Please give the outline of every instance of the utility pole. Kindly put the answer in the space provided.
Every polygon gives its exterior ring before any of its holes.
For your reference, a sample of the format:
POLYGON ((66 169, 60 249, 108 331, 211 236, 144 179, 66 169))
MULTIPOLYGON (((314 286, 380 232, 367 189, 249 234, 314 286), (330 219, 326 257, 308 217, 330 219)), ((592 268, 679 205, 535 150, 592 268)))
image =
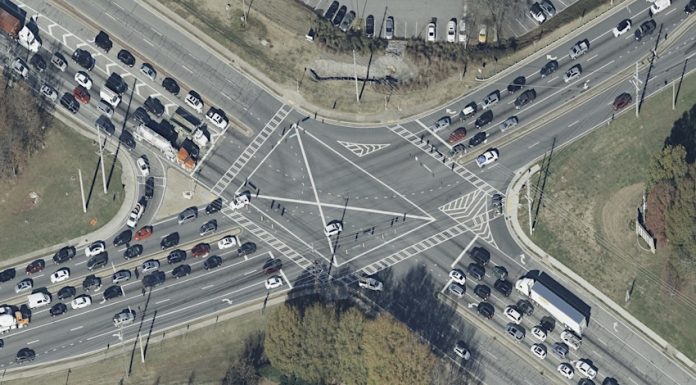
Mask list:
POLYGON ((142 342, 142 334, 140 334, 138 335, 140 348, 141 358, 141 362, 144 363, 145 363, 144 348, 142 342))
POLYGON ((636 62, 635 65, 635 72, 634 77, 632 81, 635 87, 635 111, 636 117, 639 117, 639 112, 640 98, 639 94, 640 90, 638 85, 643 83, 642 82, 639 78, 638 75, 638 62, 636 62))
POLYGON ((672 82, 673 86, 672 105, 672 110, 675 110, 676 106, 675 107, 676 101, 676 80, 672 82))
POLYGON ((353 49, 353 53, 354 71, 355 88, 356 92, 356 100, 358 104, 360 104, 359 95, 358 85, 357 70, 356 62, 355 49, 353 49))
POLYGON ((526 195, 528 210, 528 216, 529 230, 530 236, 532 235, 533 231, 532 212, 532 208, 533 202, 531 199, 531 186, 530 188, 531 180, 531 172, 527 172, 530 173, 529 178, 526 183, 526 195))
POLYGON ((103 187, 104 194, 108 193, 107 192, 106 179, 104 162, 103 153, 103 143, 101 139, 100 130, 99 128, 96 128, 98 139, 99 150, 100 162, 101 171, 102 175, 103 187))
POLYGON ((83 182, 81 173, 81 169, 78 169, 79 180, 81 193, 83 213, 86 213, 86 204, 84 192, 83 182))

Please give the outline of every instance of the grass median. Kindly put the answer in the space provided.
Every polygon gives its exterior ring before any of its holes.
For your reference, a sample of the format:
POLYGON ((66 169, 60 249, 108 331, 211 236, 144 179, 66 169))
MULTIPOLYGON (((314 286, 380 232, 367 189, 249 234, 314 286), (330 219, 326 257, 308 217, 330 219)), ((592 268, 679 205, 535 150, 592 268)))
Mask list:
POLYGON ((58 120, 53 120, 52 126, 48 130, 43 149, 32 155, 23 171, 17 178, 5 181, 5 188, 0 200, 0 228, 6 229, 0 233, 0 260, 17 256, 87 234, 106 224, 120 208, 124 198, 124 192, 121 180, 121 166, 112 155, 105 151, 105 169, 108 177, 113 164, 113 171, 106 195, 103 191, 101 175, 94 172, 99 169, 97 143, 81 135, 58 120), (82 177, 85 189, 85 197, 90 196, 87 212, 83 213, 78 169, 82 170, 82 177), (90 188, 94 189, 89 195, 90 188))
MULTIPOLYGON (((645 101, 638 119, 631 110, 614 120, 609 126, 601 127, 564 149, 554 152, 550 165, 536 227, 531 238, 535 243, 595 286, 682 352, 692 359, 696 359, 696 329, 693 325, 694 304, 696 300, 695 284, 693 280, 678 294, 670 290, 666 284, 668 271, 666 261, 670 249, 660 248, 653 255, 634 233, 636 210, 642 202, 646 169, 654 154, 662 148, 665 139, 669 134, 673 123, 696 101, 696 75, 685 78, 680 90, 675 110, 671 109, 672 88, 645 101)), ((527 210, 520 210, 520 221, 528 233, 527 210)), ((542 172, 532 179, 539 189, 542 172)))

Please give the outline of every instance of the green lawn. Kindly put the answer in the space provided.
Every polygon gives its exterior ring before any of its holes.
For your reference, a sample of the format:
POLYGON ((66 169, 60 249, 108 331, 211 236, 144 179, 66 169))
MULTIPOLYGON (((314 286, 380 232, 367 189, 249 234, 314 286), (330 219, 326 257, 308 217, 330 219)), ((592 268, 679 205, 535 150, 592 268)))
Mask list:
MULTIPOLYGON (((693 277, 687 277, 687 283, 678 296, 672 293, 663 285, 667 280, 665 257, 670 250, 661 247, 655 255, 645 251, 645 245, 638 241, 634 233, 634 222, 636 210, 642 199, 644 174, 653 154, 660 149, 675 120, 696 101, 696 78, 692 74, 682 85, 675 112, 671 108, 672 88, 644 102, 639 120, 630 111, 618 118, 608 127, 602 127, 553 155, 540 216, 532 238, 538 245, 602 291, 692 359, 696 358, 696 330, 693 326, 696 296, 693 277), (630 301, 626 304, 625 295, 634 279, 635 284, 630 301)), ((521 212, 524 228, 527 232, 526 209, 521 212)))
MULTIPOLYGON (((34 154, 20 176, 13 180, 7 180, 4 184, 5 188, 0 198, 0 228, 4 229, 0 234, 0 260, 17 256, 71 239, 91 232, 108 222, 120 208, 124 197, 121 179, 121 166, 116 162, 107 195, 103 194, 101 174, 97 176, 87 212, 83 214, 78 175, 78 169, 82 170, 83 183, 87 194, 93 179, 95 170, 98 166, 98 148, 95 142, 81 135, 57 120, 53 120, 45 141, 45 148, 34 154), (33 192, 39 196, 36 202, 29 195, 33 192)), ((107 176, 114 159, 112 156, 104 156, 107 176)))

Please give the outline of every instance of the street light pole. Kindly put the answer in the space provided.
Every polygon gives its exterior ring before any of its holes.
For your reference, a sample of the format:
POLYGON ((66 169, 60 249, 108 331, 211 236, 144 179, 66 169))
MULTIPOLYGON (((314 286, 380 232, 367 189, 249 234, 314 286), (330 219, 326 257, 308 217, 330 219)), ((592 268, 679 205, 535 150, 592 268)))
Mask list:
POLYGON ((96 128, 98 138, 99 152, 102 177, 104 194, 108 193, 107 192, 106 179, 104 163, 103 152, 103 143, 101 139, 100 129, 96 128))

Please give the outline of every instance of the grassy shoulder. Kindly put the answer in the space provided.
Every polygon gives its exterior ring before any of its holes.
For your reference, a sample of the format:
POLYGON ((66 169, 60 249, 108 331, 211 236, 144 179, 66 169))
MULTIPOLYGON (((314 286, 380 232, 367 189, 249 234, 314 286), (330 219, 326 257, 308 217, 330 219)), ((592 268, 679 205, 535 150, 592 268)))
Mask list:
MULTIPOLYGON (((0 198, 0 228, 9 230, 0 232, 0 259, 6 259, 69 240, 91 232, 107 223, 118 211, 124 199, 120 162, 115 164, 107 195, 103 193, 100 173, 93 181, 98 164, 98 148, 95 142, 81 135, 57 120, 53 120, 46 136, 43 149, 33 154, 19 176, 4 183, 5 188, 0 198), (78 174, 78 169, 82 170, 83 183, 87 194, 94 181, 94 187, 87 212, 83 214, 78 174)), ((107 175, 115 158, 109 154, 104 157, 107 175)))
MULTIPOLYGON (((634 222, 637 209, 642 201, 645 175, 652 156, 662 148, 665 139, 669 134, 673 123, 696 101, 696 77, 692 75, 684 79, 675 110, 671 108, 672 89, 670 89, 644 102, 639 119, 631 112, 623 114, 607 127, 602 127, 553 155, 545 187, 542 205, 532 239, 538 245, 595 286, 692 359, 696 358, 696 330, 693 326, 693 304, 696 299, 696 282, 692 279, 677 296, 664 285, 668 272, 666 258, 670 250, 660 247, 654 256, 634 234, 634 222), (626 293, 632 287, 630 300, 626 303, 626 293)), ((527 210, 521 210, 521 220, 527 232, 527 210)))
MULTIPOLYGON (((260 312, 256 311, 229 320, 221 321, 215 325, 192 331, 184 335, 167 339, 162 343, 151 345, 148 349, 145 364, 141 363, 139 349, 136 353, 131 375, 125 379, 125 370, 130 360, 132 345, 127 345, 123 355, 119 354, 96 363, 72 368, 69 372, 60 372, 47 375, 2 382, 9 385, 17 385, 30 383, 34 385, 53 385, 59 383, 68 383, 72 385, 117 384, 220 384, 230 366, 237 361, 244 348, 247 337, 263 331, 266 319, 260 312)), ((110 349, 121 349, 115 343, 110 349)))

